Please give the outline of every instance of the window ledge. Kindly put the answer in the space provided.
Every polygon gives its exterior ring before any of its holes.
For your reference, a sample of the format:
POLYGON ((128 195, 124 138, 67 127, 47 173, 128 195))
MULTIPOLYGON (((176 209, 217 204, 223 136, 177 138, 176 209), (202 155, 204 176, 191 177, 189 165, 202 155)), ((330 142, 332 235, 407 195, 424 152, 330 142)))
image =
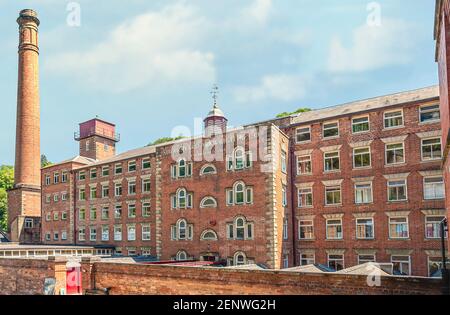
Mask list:
POLYGON ((353 169, 353 171, 366 170, 370 170, 374 168, 372 166, 368 166, 366 167, 358 167, 360 168, 353 167, 352 171, 353 169))
POLYGON ((334 171, 324 171, 323 173, 324 175, 331 174, 336 174, 341 173, 341 170, 338 170, 334 171))
POLYGON ((401 125, 403 126, 388 127, 385 127, 381 130, 384 131, 389 131, 399 129, 405 128, 405 125, 401 125))
POLYGON ((442 162, 443 160, 443 158, 441 158, 437 159, 423 160, 422 159, 420 163, 423 164, 431 163, 436 162, 442 162))
POLYGON ((411 241, 411 239, 409 238, 388 238, 389 241, 411 241))
POLYGON ((422 122, 419 122, 419 126, 425 125, 436 124, 441 123, 441 122, 440 118, 439 120, 434 120, 422 122))
POLYGON ((405 162, 401 163, 391 164, 385 164, 385 168, 389 168, 402 167, 407 166, 407 163, 405 162))

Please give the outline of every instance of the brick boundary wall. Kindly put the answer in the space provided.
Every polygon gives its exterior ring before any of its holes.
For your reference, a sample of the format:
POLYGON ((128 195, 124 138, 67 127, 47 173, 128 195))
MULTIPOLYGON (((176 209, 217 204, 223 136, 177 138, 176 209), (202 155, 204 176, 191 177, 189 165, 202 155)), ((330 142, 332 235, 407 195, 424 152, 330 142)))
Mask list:
POLYGON ((57 257, 51 257, 47 260, 23 259, 12 259, 0 258, 0 295, 44 295, 44 283, 46 278, 52 278, 56 280, 55 291, 58 295, 61 288, 65 288, 66 280, 66 265, 67 261, 65 258, 57 257))
MULTIPOLYGON (((368 287, 366 276, 327 274, 301 274, 293 272, 225 269, 131 264, 98 262, 98 258, 83 257, 81 263, 83 291, 94 289, 103 289, 110 288, 110 295, 151 295, 155 294, 170 295, 286 295, 435 295, 441 295, 444 291, 443 281, 439 279, 432 279, 412 277, 381 277, 381 287, 368 287)), ((66 280, 66 259, 51 257, 47 260, 25 259, 12 259, 0 258, 0 295, 38 295, 43 294, 45 278, 56 278, 56 295, 63 288, 66 280)))
POLYGON ((443 283, 440 279, 387 277, 381 278, 381 287, 368 287, 366 276, 327 274, 301 274, 293 272, 221 269, 152 265, 131 265, 112 263, 94 263, 93 278, 97 289, 110 288, 110 294, 114 295, 131 294, 198 295, 210 294, 219 295, 356 295, 440 295, 444 292, 443 283))

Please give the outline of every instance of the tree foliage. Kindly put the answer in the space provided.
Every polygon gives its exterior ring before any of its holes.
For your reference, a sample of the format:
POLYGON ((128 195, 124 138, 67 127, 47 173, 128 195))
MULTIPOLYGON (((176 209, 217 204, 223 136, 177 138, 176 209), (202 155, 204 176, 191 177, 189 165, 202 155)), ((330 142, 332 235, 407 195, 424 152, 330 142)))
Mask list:
POLYGON ((309 108, 300 108, 293 112, 285 112, 281 113, 276 116, 278 118, 282 118, 297 114, 302 113, 309 112, 313 110, 309 108))
POLYGON ((42 168, 52 165, 53 163, 48 160, 46 156, 47 155, 41 155, 41 166, 42 168))
POLYGON ((157 145, 169 142, 178 140, 186 138, 183 136, 179 136, 174 138, 170 137, 166 137, 160 138, 151 143, 148 144, 148 146, 157 145))
POLYGON ((7 230, 7 190, 12 188, 14 183, 14 170, 12 166, 1 165, 0 168, 0 230, 7 230))

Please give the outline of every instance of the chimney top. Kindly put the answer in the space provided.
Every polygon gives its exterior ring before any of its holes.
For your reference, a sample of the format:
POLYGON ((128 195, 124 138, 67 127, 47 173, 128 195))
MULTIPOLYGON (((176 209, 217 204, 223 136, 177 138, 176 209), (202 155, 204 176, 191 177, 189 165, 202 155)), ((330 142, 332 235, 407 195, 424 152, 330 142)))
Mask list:
POLYGON ((25 9, 20 11, 18 20, 17 21, 20 25, 22 19, 29 19, 33 20, 39 27, 40 22, 38 18, 38 16, 37 12, 31 9, 25 9))

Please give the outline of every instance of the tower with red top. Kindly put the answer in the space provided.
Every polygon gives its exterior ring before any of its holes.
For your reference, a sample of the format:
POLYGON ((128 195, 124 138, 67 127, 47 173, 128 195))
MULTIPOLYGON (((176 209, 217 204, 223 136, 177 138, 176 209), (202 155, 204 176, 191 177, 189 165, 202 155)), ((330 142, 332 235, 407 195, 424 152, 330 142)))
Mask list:
POLYGON ((224 134, 227 129, 227 123, 228 121, 223 112, 219 107, 217 103, 218 95, 218 87, 214 85, 212 92, 214 104, 213 107, 204 120, 204 124, 205 136, 209 137, 216 134, 224 134))
POLYGON ((115 132, 115 125, 100 119, 96 118, 79 124, 79 132, 75 132, 75 140, 78 141, 80 146, 79 151, 81 156, 100 161, 111 157, 116 154, 116 143, 120 141, 120 135, 115 132))

